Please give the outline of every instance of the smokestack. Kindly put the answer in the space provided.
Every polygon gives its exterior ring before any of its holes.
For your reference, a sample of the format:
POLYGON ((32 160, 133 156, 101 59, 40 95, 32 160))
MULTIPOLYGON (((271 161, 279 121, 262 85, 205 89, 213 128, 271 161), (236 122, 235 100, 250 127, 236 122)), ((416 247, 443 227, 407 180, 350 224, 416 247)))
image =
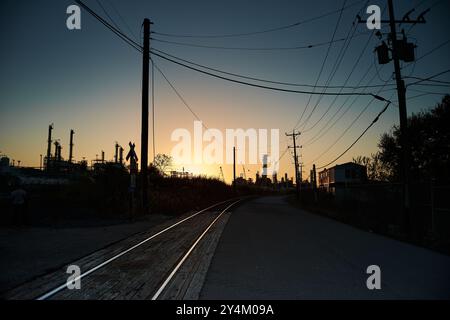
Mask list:
POLYGON ((120 147, 119 160, 120 164, 123 164, 123 154, 124 150, 123 147, 120 147))
POLYGON ((51 155, 51 150, 52 136, 53 124, 51 124, 50 126, 49 124, 48 135, 48 139, 47 156, 47 160, 46 165, 48 171, 49 168, 49 163, 51 155))
POLYGON ((118 154, 119 146, 117 142, 115 145, 115 151, 114 162, 117 163, 118 163, 118 154))
POLYGON ((74 130, 72 130, 74 129, 70 130, 70 135, 69 156, 68 162, 71 163, 72 163, 73 153, 73 146, 74 146, 73 142, 74 130))
POLYGON ((104 163, 105 159, 105 152, 102 150, 101 162, 104 163))

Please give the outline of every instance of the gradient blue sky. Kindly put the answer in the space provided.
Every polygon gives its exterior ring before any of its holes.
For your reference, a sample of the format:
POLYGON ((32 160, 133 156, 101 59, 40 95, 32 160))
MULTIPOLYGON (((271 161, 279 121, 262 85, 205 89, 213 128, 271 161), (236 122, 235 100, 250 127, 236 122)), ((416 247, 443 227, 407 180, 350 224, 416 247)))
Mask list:
MULTIPOLYGON (((70 128, 76 130, 75 159, 92 159, 104 149, 108 158, 112 158, 115 140, 125 146, 131 139, 139 149, 140 125, 141 61, 139 54, 82 10, 82 31, 69 31, 66 27, 66 9, 73 1, 44 1, 4 0, 0 4, 0 35, 2 46, 0 53, 0 151, 27 166, 39 166, 39 154, 45 154, 48 123, 55 123, 55 137, 61 139, 66 155, 70 128)), ((133 36, 113 8, 118 10, 135 35, 140 35, 142 21, 146 16, 154 22, 153 31, 170 33, 215 34, 250 32, 304 20, 341 7, 344 1, 236 1, 137 1, 101 0, 102 4, 124 32, 133 36)), ((156 57, 156 62, 207 126, 213 128, 278 128, 281 133, 292 130, 308 100, 308 95, 266 91, 225 82, 171 64, 156 57)), ((275 80, 314 84, 326 52, 326 46, 311 49, 279 51, 239 51, 186 47, 155 42, 151 46, 183 58, 232 72, 275 80)), ((247 37, 213 39, 163 39, 221 46, 269 47, 306 45, 330 40, 339 14, 286 30, 247 37)), ((437 3, 427 15, 427 24, 414 26, 410 35, 411 41, 417 41, 417 57, 422 55, 448 39, 450 2, 433 0, 417 1, 394 1, 397 18, 419 4, 413 16, 437 3)), ((156 126, 157 153, 169 153, 174 144, 170 140, 170 133, 177 128, 192 128, 194 119, 157 72, 155 78, 156 126)), ((320 140, 302 149, 303 163, 308 164, 317 158, 353 120, 370 99, 361 96, 347 114, 320 140)), ((398 123, 398 109, 392 105, 381 119, 339 163, 351 160, 354 155, 366 155, 376 151, 379 135, 398 123)), ((346 148, 365 128, 383 107, 382 102, 374 102, 358 121, 331 150, 314 162, 319 166, 330 161, 346 148)), ((426 77, 449 68, 450 45, 446 45, 432 54, 404 70, 404 75, 426 77)), ((368 35, 360 35, 353 40, 331 85, 340 85, 344 81, 368 39, 368 35)), ((374 60, 373 49, 379 42, 374 36, 348 84, 356 84, 374 60)), ((363 9, 363 2, 344 11, 335 37, 345 37, 357 12, 363 9)), ((436 93, 408 101, 408 113, 433 106, 442 98, 436 93)), ((300 136, 300 144, 314 136, 347 97, 340 98, 318 126, 300 136)), ((320 84, 324 84, 343 42, 332 45, 320 84)), ((322 116, 332 99, 327 97, 322 99, 310 121, 310 125, 322 116)), ((218 175, 218 166, 187 167, 196 173, 218 175)), ((292 157, 287 155, 282 159, 280 173, 293 174, 292 157)), ((412 87, 410 89, 449 93, 448 87, 412 87)), ((102 17, 106 16, 95 0, 84 1, 102 17)), ((381 78, 389 79, 394 67, 390 64, 381 69, 381 78)), ((280 152, 285 149, 288 140, 281 135, 280 152)), ((230 166, 223 167, 229 181, 232 172, 230 166)), ((368 2, 384 8, 385 0, 368 2)), ((361 23, 356 32, 367 32, 365 25, 361 23)), ((382 80, 377 75, 371 84, 381 84, 382 80)), ((252 177, 259 166, 249 166, 252 177)), ((389 98, 394 91, 386 91, 381 94, 389 98)), ((408 98, 421 93, 408 91, 408 98)), ((372 71, 362 84, 376 74, 372 71)), ((450 73, 438 79, 449 80, 450 73)), ((315 103, 315 95, 307 113, 315 103)))

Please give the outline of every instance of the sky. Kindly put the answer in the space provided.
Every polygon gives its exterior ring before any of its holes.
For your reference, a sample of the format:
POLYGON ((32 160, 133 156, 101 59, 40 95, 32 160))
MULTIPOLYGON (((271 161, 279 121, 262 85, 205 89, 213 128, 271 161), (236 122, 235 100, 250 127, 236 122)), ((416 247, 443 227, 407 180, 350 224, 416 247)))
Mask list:
MULTIPOLYGON (((141 55, 82 9, 81 16, 81 30, 69 30, 66 26, 66 8, 75 1, 51 1, 2 0, 0 4, 0 36, 2 47, 0 54, 0 152, 26 166, 39 166, 40 153, 45 155, 48 125, 54 122, 54 137, 61 140, 63 157, 67 158, 70 128, 75 130, 74 160, 92 160, 104 150, 108 159, 112 159, 116 140, 126 149, 129 141, 136 142, 136 150, 140 149, 140 128, 142 61, 141 55)), ((184 35, 218 35, 252 32, 274 28, 310 19, 341 8, 345 0, 287 1, 252 0, 204 1, 85 0, 86 4, 107 20, 109 15, 125 34, 142 43, 141 29, 143 18, 153 21, 151 47, 200 64, 238 74, 277 81, 315 85, 323 64, 322 74, 317 83, 325 85, 344 42, 336 42, 331 45, 326 60, 328 45, 292 50, 235 50, 185 46, 157 41, 162 40, 210 46, 264 48, 303 46, 331 41, 334 31, 336 40, 345 38, 350 30, 355 33, 329 85, 340 86, 349 77, 347 85, 366 84, 379 85, 392 77, 393 64, 377 65, 374 49, 381 41, 370 34, 365 24, 352 25, 358 12, 364 18, 367 5, 376 4, 385 9, 386 0, 370 1, 347 0, 341 18, 337 13, 290 28, 248 36, 217 38, 170 37, 156 33, 184 35)), ((383 101, 373 101, 355 122, 355 120, 370 101, 370 97, 339 96, 332 105, 333 96, 322 97, 317 104, 318 95, 279 92, 250 87, 217 79, 154 57, 155 64, 161 69, 195 113, 208 128, 227 129, 279 129, 280 156, 290 142, 284 133, 291 132, 307 105, 301 124, 314 111, 306 124, 300 126, 301 160, 304 164, 304 179, 308 174, 313 162, 319 167, 333 160, 353 142, 384 107, 383 101), (319 140, 315 139, 319 133, 325 133, 319 140), (333 144, 344 133, 340 140, 333 144)), ((397 19, 414 7, 413 18, 429 7, 425 24, 415 25, 408 33, 408 40, 417 44, 416 57, 420 57, 448 40, 450 2, 443 0, 399 0, 394 3, 397 19)), ((172 132, 181 127, 193 132, 195 118, 159 73, 155 69, 155 152, 169 154, 176 143, 170 140, 172 132)), ((356 145, 336 163, 344 163, 359 155, 369 155, 376 151, 380 135, 399 123, 398 107, 393 103, 380 119, 356 145)), ((403 77, 427 77, 449 69, 450 47, 448 43, 415 63, 403 64, 403 77)), ((410 86, 407 93, 409 114, 432 107, 449 91, 449 87, 410 86), (435 92, 420 97, 425 92, 435 92)), ((196 174, 219 176, 219 165, 185 165, 174 166, 180 171, 182 167, 196 174)), ((294 171, 292 155, 288 151, 281 160, 279 174, 292 176, 294 171)), ((261 170, 261 165, 246 165, 247 177, 261 170)), ((390 90, 378 93, 396 102, 396 91, 390 90)), ((232 166, 224 163, 223 168, 228 183, 232 176, 232 166)), ((436 79, 449 81, 450 76, 448 72, 436 79)), ((149 145, 149 159, 153 158, 153 146, 149 145)), ((382 24, 385 40, 388 25, 382 24)), ((304 87, 288 87, 292 89, 312 90, 304 87)), ((380 88, 369 88, 366 92, 374 92, 380 88)), ((405 78, 407 84, 417 80, 405 78)), ((408 32, 410 25, 401 25, 408 32)), ((154 139, 150 129, 150 142, 154 139)))

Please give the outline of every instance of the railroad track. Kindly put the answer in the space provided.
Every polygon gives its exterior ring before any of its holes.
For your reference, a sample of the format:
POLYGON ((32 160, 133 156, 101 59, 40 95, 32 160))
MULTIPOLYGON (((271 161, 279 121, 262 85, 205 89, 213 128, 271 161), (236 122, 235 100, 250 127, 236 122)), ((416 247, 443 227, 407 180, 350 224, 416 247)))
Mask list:
POLYGON ((151 233, 129 238, 117 248, 106 248, 73 263, 75 265, 79 264, 82 271, 77 277, 70 279, 75 282, 80 281, 81 289, 69 289, 70 281, 60 281, 68 276, 63 269, 53 274, 16 288, 7 299, 35 299, 39 300, 60 299, 166 299, 168 287, 187 287, 183 284, 173 284, 174 280, 181 282, 186 281, 186 274, 194 273, 199 264, 205 264, 205 261, 185 263, 190 260, 203 259, 204 253, 198 253, 196 259, 193 253, 201 247, 210 252, 209 242, 204 239, 212 236, 211 231, 231 208, 243 200, 233 199, 217 203, 151 233), (184 277, 180 277, 179 273, 184 273, 184 277))

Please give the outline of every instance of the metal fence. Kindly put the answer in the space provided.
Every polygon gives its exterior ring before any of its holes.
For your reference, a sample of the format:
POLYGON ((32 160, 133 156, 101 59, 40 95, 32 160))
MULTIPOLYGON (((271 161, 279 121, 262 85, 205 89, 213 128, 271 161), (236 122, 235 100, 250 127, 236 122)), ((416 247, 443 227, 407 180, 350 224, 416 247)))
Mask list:
POLYGON ((429 183, 414 183, 410 185, 410 208, 406 216, 403 209, 402 185, 394 183, 378 183, 336 186, 331 193, 323 189, 318 189, 315 195, 312 189, 302 189, 301 202, 308 207, 313 208, 330 217, 373 231, 398 237, 403 237, 408 224, 413 238, 420 243, 430 242, 443 244, 450 247, 450 185, 437 185, 429 181, 429 183), (409 216, 409 223, 405 217, 409 216))

